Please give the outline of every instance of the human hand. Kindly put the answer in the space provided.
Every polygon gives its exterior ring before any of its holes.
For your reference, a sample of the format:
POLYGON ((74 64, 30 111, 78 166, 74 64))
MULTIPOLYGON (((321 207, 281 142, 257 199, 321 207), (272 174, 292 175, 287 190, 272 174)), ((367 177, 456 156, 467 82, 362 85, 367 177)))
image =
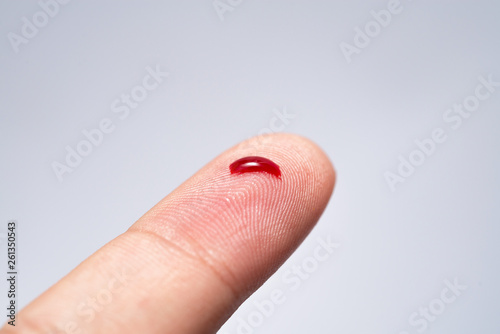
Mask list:
POLYGON ((315 144, 301 137, 287 134, 273 134, 250 139, 230 149, 213 160, 156 205, 126 231, 100 249, 20 312, 16 327, 5 325, 0 333, 177 333, 215 333, 242 302, 270 277, 300 244, 320 217, 331 195, 335 181, 335 173, 329 159, 315 144), (232 174, 229 167, 234 161, 247 156, 258 156, 268 158, 279 166, 281 176, 259 172, 232 174))

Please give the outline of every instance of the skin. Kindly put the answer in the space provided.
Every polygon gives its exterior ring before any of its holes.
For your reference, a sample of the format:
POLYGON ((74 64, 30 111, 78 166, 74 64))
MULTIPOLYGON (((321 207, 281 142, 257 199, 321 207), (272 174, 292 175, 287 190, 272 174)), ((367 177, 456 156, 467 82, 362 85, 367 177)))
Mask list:
POLYGON ((125 232, 108 243, 26 307, 19 313, 16 327, 4 325, 0 333, 126 333, 215 333, 237 308, 246 299, 274 273, 301 243, 314 226, 325 208, 332 193, 335 181, 335 170, 324 152, 312 142, 299 136, 287 134, 273 134, 252 138, 237 145, 218 156, 151 209, 125 232), (248 173, 231 176, 228 166, 236 160, 246 156, 263 156, 279 164, 282 173, 281 180, 267 173, 248 173))

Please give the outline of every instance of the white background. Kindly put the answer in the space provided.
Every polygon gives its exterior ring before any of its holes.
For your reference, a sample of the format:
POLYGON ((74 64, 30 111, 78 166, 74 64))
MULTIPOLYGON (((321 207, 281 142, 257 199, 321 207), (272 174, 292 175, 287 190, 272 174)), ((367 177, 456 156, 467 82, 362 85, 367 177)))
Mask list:
POLYGON ((475 93, 481 75, 500 82, 500 5, 494 1, 400 1, 400 14, 392 14, 390 21, 350 58, 341 51, 342 42, 355 46, 355 30, 374 20, 371 11, 387 10, 388 1, 233 1, 232 11, 218 13, 211 1, 72 1, 64 5, 21 45, 12 42, 13 33, 22 39, 25 22, 42 10, 38 1, 0 1, 0 220, 3 229, 10 218, 19 222, 19 305, 24 306, 112 238, 126 230, 141 215, 221 151, 269 127, 278 109, 295 115, 278 130, 301 134, 317 142, 331 158, 339 175, 334 196, 315 230, 286 264, 234 314, 220 333, 418 333, 424 327, 409 323, 409 317, 421 307, 436 306, 446 282, 456 280, 467 289, 428 324, 427 333, 498 333, 500 326, 500 272, 498 266, 500 223, 499 87, 456 129, 442 118, 447 110, 475 93), (108 117, 116 128, 70 173, 64 174, 60 183, 52 166, 55 161, 65 164, 66 146, 74 148, 85 138, 81 131, 93 129, 108 117), (392 192, 384 174, 397 171, 400 154, 407 159, 418 147, 414 141, 429 138, 436 127, 444 130, 447 139, 392 192), (158 67, 170 75, 123 120, 111 108, 112 103, 141 83, 147 67, 158 67), (320 263, 296 290, 283 280, 289 270, 311 258, 320 238, 329 237, 341 245, 326 261, 320 263), (256 302, 263 302, 276 289, 283 291, 286 299, 256 325, 256 302), (254 319, 254 324, 244 332, 241 325, 254 319))

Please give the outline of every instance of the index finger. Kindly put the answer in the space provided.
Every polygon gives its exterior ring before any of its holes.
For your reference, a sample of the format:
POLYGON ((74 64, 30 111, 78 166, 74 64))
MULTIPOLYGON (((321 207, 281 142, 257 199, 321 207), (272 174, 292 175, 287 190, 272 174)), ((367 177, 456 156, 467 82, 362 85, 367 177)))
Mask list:
POLYGON ((3 327, 3 333, 214 333, 241 303, 277 269, 304 239, 321 215, 333 190, 335 175, 332 165, 322 150, 305 138, 286 134, 274 134, 250 139, 221 154, 161 201, 136 222, 130 229, 110 242, 82 263, 64 278, 20 312, 18 329, 3 327), (234 161, 247 156, 258 156, 267 158, 279 166, 280 174, 254 172, 233 175, 229 167, 234 161))

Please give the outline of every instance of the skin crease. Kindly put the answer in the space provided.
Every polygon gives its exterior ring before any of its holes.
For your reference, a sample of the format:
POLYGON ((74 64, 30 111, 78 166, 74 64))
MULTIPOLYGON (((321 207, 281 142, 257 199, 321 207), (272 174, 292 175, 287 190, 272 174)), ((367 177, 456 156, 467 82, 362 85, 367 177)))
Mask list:
POLYGON ((237 145, 218 156, 158 203, 125 232, 104 246, 20 312, 15 329, 10 326, 4 326, 0 333, 196 333, 215 333, 241 303, 275 272, 300 244, 313 227, 324 210, 332 193, 335 180, 335 172, 328 158, 320 148, 305 138, 288 134, 272 134, 251 138, 237 145), (232 175, 227 167, 240 157, 259 156, 268 158, 281 168, 281 179, 267 173, 247 173, 232 175))

